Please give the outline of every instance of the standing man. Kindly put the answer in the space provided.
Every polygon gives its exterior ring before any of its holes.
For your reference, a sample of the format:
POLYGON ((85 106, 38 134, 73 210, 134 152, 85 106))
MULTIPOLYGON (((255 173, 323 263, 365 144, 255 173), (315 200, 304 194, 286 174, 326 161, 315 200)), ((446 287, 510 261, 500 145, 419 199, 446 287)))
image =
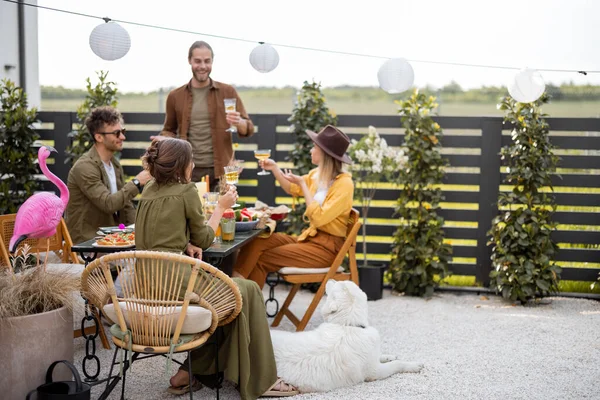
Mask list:
POLYGON ((66 225, 75 244, 94 238, 99 227, 133 223, 135 218, 135 211, 132 200, 135 196, 141 192, 142 188, 151 177, 145 169, 129 182, 125 183, 123 169, 114 154, 122 150, 126 131, 122 126, 123 120, 119 111, 107 106, 94 109, 85 121, 86 128, 90 134, 94 144, 88 152, 81 156, 69 171, 67 185, 70 193, 70 197, 66 212, 66 225))
POLYGON ((232 134, 225 131, 231 126, 235 126, 239 136, 251 136, 254 132, 254 126, 247 113, 241 100, 236 91, 232 86, 212 80, 210 76, 214 55, 212 48, 209 44, 203 41, 195 41, 188 51, 188 61, 192 70, 192 79, 186 84, 170 92, 166 102, 166 115, 163 129, 160 136, 152 136, 152 140, 160 140, 164 136, 181 138, 189 141, 192 145, 194 166, 192 180, 198 182, 206 175, 210 175, 210 186, 214 187, 217 178, 223 175, 225 166, 233 160, 234 155, 232 147, 232 134), (225 113, 224 99, 236 98, 236 112, 225 113))

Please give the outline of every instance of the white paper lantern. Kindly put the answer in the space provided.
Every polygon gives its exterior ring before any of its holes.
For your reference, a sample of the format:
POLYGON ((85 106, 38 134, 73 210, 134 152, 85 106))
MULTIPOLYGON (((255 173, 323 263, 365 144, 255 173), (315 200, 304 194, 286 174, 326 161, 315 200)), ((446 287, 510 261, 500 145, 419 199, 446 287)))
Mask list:
POLYGON ((279 61, 279 57, 278 53, 275 48, 268 44, 261 44, 254 48, 250 54, 249 59, 250 63, 253 67, 253 68, 262 73, 266 73, 270 72, 275 69, 278 65, 279 61))
POLYGON ((528 68, 524 68, 517 73, 512 81, 508 86, 509 94, 517 101, 523 103, 528 103, 536 101, 544 92, 545 88, 545 84, 542 76, 538 71, 528 68))
POLYGON ((128 33, 123 27, 116 23, 112 22, 107 22, 94 28, 90 35, 89 42, 93 52, 102 59, 111 61, 119 59, 126 55, 130 49, 131 43, 130 37, 128 33))
POLYGON ((405 58, 394 58, 386 61, 380 68, 377 75, 380 88, 391 94, 401 93, 412 87, 414 82, 414 72, 410 63, 405 58))

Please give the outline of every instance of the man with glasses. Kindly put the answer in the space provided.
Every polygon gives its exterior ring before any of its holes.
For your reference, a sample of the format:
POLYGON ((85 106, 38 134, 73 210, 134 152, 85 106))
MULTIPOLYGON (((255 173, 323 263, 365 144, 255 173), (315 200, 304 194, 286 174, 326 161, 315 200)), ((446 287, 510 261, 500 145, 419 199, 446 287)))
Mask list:
POLYGON ((66 221, 68 229, 74 243, 79 243, 94 237, 99 227, 133 223, 135 218, 135 211, 132 200, 139 193, 152 176, 144 170, 129 182, 125 183, 123 169, 114 154, 122 150, 126 131, 122 126, 123 120, 119 111, 112 107, 107 106, 95 108, 85 120, 85 126, 90 134, 93 145, 89 151, 80 157, 70 170, 67 183, 70 194, 70 198, 66 211, 66 221))

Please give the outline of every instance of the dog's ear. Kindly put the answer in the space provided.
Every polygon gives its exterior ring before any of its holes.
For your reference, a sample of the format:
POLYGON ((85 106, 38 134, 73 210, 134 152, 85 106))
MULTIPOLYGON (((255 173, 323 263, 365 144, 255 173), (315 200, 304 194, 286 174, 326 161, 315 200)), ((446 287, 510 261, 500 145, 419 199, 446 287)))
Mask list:
POLYGON ((326 294, 330 294, 334 287, 336 283, 336 281, 332 279, 329 279, 326 284, 326 294))

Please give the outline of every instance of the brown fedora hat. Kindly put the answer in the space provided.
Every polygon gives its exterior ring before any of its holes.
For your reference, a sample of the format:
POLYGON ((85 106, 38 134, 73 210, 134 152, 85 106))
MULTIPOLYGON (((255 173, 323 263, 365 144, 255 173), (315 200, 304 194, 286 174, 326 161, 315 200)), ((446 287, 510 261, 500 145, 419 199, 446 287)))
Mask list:
POLYGON ((347 135, 337 128, 331 125, 326 125, 318 134, 310 130, 306 130, 306 132, 314 143, 318 145, 321 149, 332 157, 346 164, 352 164, 352 161, 349 156, 345 153, 350 144, 350 140, 347 135))

